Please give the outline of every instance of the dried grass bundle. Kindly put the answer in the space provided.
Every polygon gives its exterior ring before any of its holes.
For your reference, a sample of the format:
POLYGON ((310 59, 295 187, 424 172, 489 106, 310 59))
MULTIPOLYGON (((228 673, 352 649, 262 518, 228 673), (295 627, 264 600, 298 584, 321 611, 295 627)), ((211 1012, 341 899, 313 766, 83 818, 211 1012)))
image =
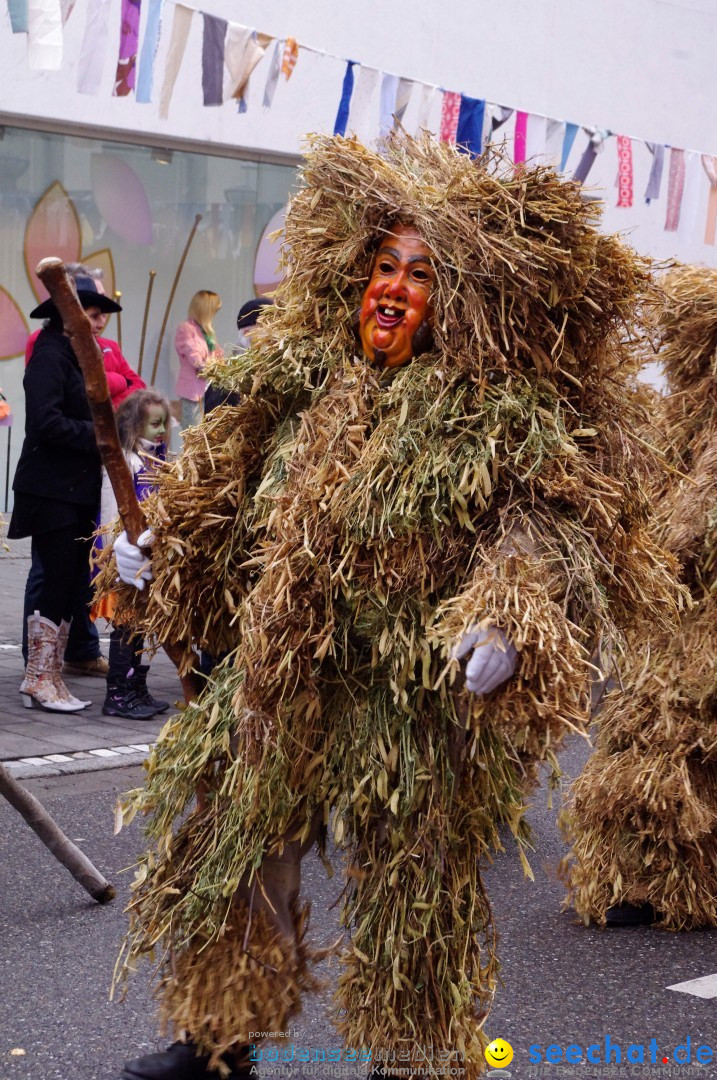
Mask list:
POLYGON ((659 320, 662 336, 661 355, 671 393, 658 403, 653 424, 670 470, 657 475, 653 535, 679 560, 694 603, 685 610, 680 633, 660 633, 644 624, 635 638, 623 680, 624 690, 610 695, 600 716, 597 749, 574 786, 565 826, 574 848, 563 866, 571 903, 585 921, 604 923, 607 908, 616 903, 651 904, 660 914, 660 926, 674 930, 717 925, 717 725, 717 610, 715 600, 717 537, 717 271, 681 266, 665 278, 665 304, 659 320))
MULTIPOLYGON (((650 402, 633 380, 643 330, 639 305, 652 299, 647 265, 616 240, 599 234, 577 187, 545 169, 508 171, 497 156, 476 164, 450 147, 395 137, 382 156, 350 140, 319 138, 310 153, 287 220, 289 272, 249 351, 229 361, 222 382, 246 395, 244 404, 195 430, 180 461, 163 478, 149 514, 159 530, 158 575, 147 598, 123 595, 148 632, 234 644, 235 655, 212 677, 202 698, 167 726, 150 760, 147 788, 129 800, 126 814, 148 814, 151 844, 131 907, 128 965, 165 938, 183 958, 183 980, 200 980, 209 941, 218 941, 228 918, 252 953, 269 946, 266 929, 237 912, 232 893, 288 835, 306 837, 319 814, 347 853, 350 875, 343 921, 352 931, 337 996, 340 1027, 348 1043, 387 1052, 430 1041, 437 1052, 465 1048, 469 1076, 483 1072, 482 1025, 495 992, 496 966, 490 911, 476 863, 499 844, 498 827, 508 822, 525 860, 524 810, 537 762, 551 756, 562 735, 587 723, 591 674, 588 659, 598 641, 617 649, 639 610, 663 627, 671 625, 678 598, 670 560, 648 535, 646 476, 659 470, 661 459, 638 434, 650 402), (435 348, 402 369, 384 374, 357 358, 353 322, 377 239, 396 220, 417 226, 433 252, 437 271, 435 348), (465 693, 451 649, 463 629, 481 619, 504 628, 520 651, 518 675, 484 701, 465 693), (201 786, 202 810, 184 815, 201 786)), ((231 1028, 205 1026, 206 999, 182 1012, 175 985, 171 1012, 213 1052, 244 1041, 254 1013, 233 1013, 231 1028)), ((269 997, 256 972, 256 1000, 269 997)))

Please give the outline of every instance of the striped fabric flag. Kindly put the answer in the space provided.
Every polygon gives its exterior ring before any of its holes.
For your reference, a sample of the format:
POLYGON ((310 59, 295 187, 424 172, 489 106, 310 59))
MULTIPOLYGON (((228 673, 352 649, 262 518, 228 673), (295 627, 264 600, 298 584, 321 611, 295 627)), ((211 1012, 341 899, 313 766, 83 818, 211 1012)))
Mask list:
POLYGON ((619 135, 617 139, 618 161, 618 176, 617 180, 618 190, 618 197, 617 206, 623 208, 633 207, 633 165, 632 140, 627 136, 619 135))
POLYGON ((285 43, 281 67, 281 73, 287 82, 291 78, 298 59, 299 51, 298 43, 294 37, 287 37, 285 43))
POLYGON ((440 142, 446 143, 455 144, 460 113, 462 94, 448 91, 443 91, 442 109, 440 127, 440 142))
POLYGON ((667 206, 665 224, 665 231, 677 231, 679 226, 685 179, 685 165, 684 150, 672 147, 670 151, 670 156, 668 176, 668 183, 667 206))

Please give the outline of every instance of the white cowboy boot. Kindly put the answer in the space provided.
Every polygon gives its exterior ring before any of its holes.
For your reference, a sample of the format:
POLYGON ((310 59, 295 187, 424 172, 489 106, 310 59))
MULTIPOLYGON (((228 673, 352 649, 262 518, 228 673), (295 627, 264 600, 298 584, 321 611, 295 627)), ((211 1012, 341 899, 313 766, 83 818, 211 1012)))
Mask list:
POLYGON ((59 628, 50 620, 36 612, 28 618, 28 659, 25 676, 20 688, 25 707, 30 708, 36 705, 50 711, 65 712, 75 712, 82 708, 83 704, 73 697, 62 683, 64 693, 60 692, 55 680, 56 653, 59 628))

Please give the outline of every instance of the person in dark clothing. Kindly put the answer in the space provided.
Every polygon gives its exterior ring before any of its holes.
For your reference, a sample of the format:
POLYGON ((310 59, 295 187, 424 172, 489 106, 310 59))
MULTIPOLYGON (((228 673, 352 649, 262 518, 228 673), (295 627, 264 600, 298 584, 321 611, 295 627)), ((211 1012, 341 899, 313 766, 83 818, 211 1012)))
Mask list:
MULTIPOLYGON (((273 301, 265 297, 259 297, 248 301, 240 308, 237 318, 237 328, 239 332, 239 339, 234 350, 235 354, 245 351, 249 346, 251 337, 256 327, 259 316, 264 307, 272 305, 273 301)), ((239 403, 239 395, 210 384, 205 391, 204 400, 204 409, 205 415, 222 404, 235 405, 239 403)))
MULTIPOLYGON (((26 674, 20 688, 26 707, 38 706, 52 711, 75 712, 89 704, 73 697, 62 679, 61 665, 77 595, 86 597, 90 547, 99 507, 101 467, 90 411, 78 362, 54 304, 48 299, 32 311, 30 317, 49 320, 38 337, 24 377, 26 400, 26 433, 14 480, 15 502, 7 537, 11 538, 32 537, 33 549, 43 571, 35 611, 27 617, 28 651, 26 674)), ((90 321, 104 324, 106 314, 122 310, 117 303, 98 291, 92 278, 78 283, 78 297, 90 321)))

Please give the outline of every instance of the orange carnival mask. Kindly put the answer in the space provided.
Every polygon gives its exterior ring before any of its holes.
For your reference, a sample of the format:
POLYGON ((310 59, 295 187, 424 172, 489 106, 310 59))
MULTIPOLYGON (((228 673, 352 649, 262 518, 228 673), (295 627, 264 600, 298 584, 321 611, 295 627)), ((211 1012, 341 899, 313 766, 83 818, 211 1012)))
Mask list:
POLYGON ((430 325, 433 315, 431 296, 436 277, 430 250, 415 229, 409 226, 398 225, 383 237, 374 260, 370 280, 363 295, 359 319, 359 333, 364 353, 370 361, 385 368, 396 368, 406 364, 412 357, 430 349, 430 325))

